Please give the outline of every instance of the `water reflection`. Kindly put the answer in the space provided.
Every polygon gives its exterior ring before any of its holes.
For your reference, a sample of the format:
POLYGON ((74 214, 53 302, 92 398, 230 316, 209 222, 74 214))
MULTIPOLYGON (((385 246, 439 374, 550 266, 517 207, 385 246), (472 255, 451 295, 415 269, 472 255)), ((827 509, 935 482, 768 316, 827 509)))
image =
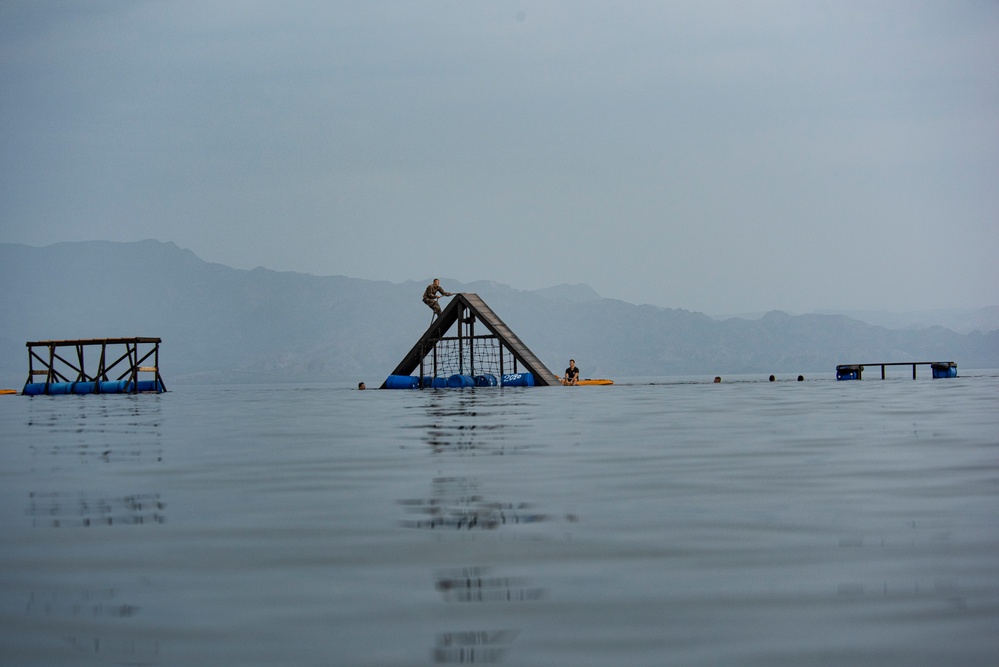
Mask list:
POLYGON ((118 594, 114 588, 89 590, 72 593, 51 592, 44 594, 32 592, 27 603, 25 612, 27 616, 76 616, 87 615, 95 617, 109 617, 126 618, 135 615, 138 611, 138 606, 118 600, 118 594))
MULTIPOLYGON (((553 518, 526 500, 490 497, 481 479, 487 479, 491 485, 507 488, 501 479, 463 474, 470 454, 500 454, 529 451, 532 445, 525 436, 524 427, 530 420, 516 413, 517 406, 509 402, 494 405, 495 394, 441 392, 433 396, 425 406, 427 421, 422 427, 421 439, 429 445, 433 456, 440 459, 440 473, 431 478, 429 497, 400 499, 398 503, 413 517, 400 522, 402 527, 435 532, 440 535, 473 531, 492 532, 517 526, 544 525, 553 518), (448 471, 450 461, 456 469, 448 471)), ((508 575, 482 564, 465 567, 445 567, 434 572, 434 587, 443 604, 474 604, 489 608, 495 605, 538 602, 545 599, 548 590, 532 583, 530 577, 508 575)), ((432 652, 436 664, 493 664, 506 660, 519 633, 516 629, 442 631, 436 635, 432 652)), ((500 470, 485 462, 475 466, 484 476, 500 470)), ((465 541, 459 540, 451 556, 459 555, 465 541)), ((474 628, 475 613, 467 618, 474 628)))
POLYGON ((510 643, 514 640, 519 632, 511 630, 496 630, 492 631, 464 631, 440 633, 437 637, 434 652, 434 661, 439 664, 486 664, 499 662, 504 656, 510 643))
POLYGON ((159 665, 160 643, 157 641, 138 641, 127 638, 113 638, 69 635, 62 638, 65 646, 79 654, 84 655, 102 656, 106 659, 113 660, 113 664, 126 665, 159 665))
POLYGON ((134 464, 161 463, 163 459, 161 436, 161 406, 155 397, 97 396, 61 397, 34 397, 30 399, 27 425, 29 433, 45 433, 46 438, 31 438, 28 445, 31 451, 48 470, 61 470, 70 465, 96 463, 125 463, 134 464))
MULTIPOLYGON (((57 547, 65 559, 75 558, 74 571, 95 567, 91 575, 103 572, 107 566, 87 560, 91 548, 107 550, 134 543, 131 536, 145 534, 126 527, 165 525, 167 503, 160 491, 148 487, 152 478, 141 473, 161 467, 164 459, 162 403, 155 396, 90 396, 35 397, 27 400, 17 445, 23 448, 26 475, 19 486, 19 497, 25 501, 20 527, 39 530, 38 543, 57 547), (46 530, 55 528, 68 529, 58 537, 46 530)), ((149 605, 122 593, 137 582, 114 570, 106 570, 110 579, 95 585, 92 575, 53 589, 51 577, 40 574, 28 591, 22 614, 29 619, 33 631, 23 640, 37 642, 38 650, 71 656, 60 663, 159 664, 161 649, 159 640, 138 638, 134 624, 146 615, 149 605)))
POLYGON ((497 408, 494 404, 498 397, 488 395, 488 392, 462 391, 461 396, 453 397, 454 392, 434 391, 426 408, 429 423, 419 427, 425 431, 422 439, 437 453, 454 452, 503 454, 507 452, 525 449, 530 445, 517 434, 524 429, 524 420, 510 409, 517 408, 517 404, 503 403, 497 408))
POLYGON ((531 585, 528 578, 496 575, 487 567, 470 567, 461 569, 443 570, 437 574, 435 587, 441 594, 444 602, 514 602, 537 601, 545 597, 545 589, 531 585))
POLYGON ((531 505, 524 502, 513 503, 488 500, 477 493, 478 481, 472 478, 460 477, 442 477, 432 480, 431 497, 426 499, 405 499, 398 501, 409 513, 423 514, 422 518, 402 521, 403 526, 416 529, 491 530, 510 525, 538 523, 547 519, 545 515, 532 510, 531 505))
POLYGON ((158 494, 136 494, 114 497, 63 492, 30 492, 27 515, 32 518, 32 527, 49 527, 53 528, 157 524, 165 523, 164 510, 166 506, 158 494))

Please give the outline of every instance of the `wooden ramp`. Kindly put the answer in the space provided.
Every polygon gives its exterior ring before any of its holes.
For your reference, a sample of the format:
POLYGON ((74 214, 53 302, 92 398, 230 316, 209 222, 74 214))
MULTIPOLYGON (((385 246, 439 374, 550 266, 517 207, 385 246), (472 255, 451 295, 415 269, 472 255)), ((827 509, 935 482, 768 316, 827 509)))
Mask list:
POLYGON ((551 386, 557 382, 556 377, 478 295, 473 293, 457 293, 391 374, 409 376, 418 371, 421 376, 425 374, 426 358, 432 354, 436 360, 436 348, 441 341, 455 341, 463 355, 474 349, 476 342, 485 339, 496 339, 512 358, 512 367, 503 367, 504 355, 501 348, 499 372, 503 374, 514 373, 533 373, 535 386, 551 386), (475 327, 477 323, 485 327, 490 333, 486 335, 475 335, 475 327), (457 324, 457 335, 446 335, 457 324))

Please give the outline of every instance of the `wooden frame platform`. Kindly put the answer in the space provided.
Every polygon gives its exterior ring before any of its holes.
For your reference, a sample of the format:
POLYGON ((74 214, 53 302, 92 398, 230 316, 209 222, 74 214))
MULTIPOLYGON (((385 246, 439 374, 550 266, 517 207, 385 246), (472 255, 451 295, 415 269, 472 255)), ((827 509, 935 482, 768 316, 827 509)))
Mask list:
POLYGON ((45 385, 43 393, 48 394, 50 386, 57 383, 94 382, 94 393, 101 393, 101 383, 111 381, 130 381, 130 394, 139 391, 140 374, 153 374, 153 386, 157 388, 157 393, 166 389, 159 371, 159 350, 160 338, 144 337, 114 338, 39 341, 27 342, 29 367, 25 388, 34 383, 45 385), (94 356, 84 354, 88 348, 100 348, 92 352, 97 355, 97 368, 91 373, 86 370, 86 359, 94 356), (68 354, 63 351, 67 349, 72 350, 68 354), (39 377, 45 378, 36 382, 39 377))
POLYGON ((956 364, 952 361, 947 362, 882 362, 862 364, 853 364, 837 365, 836 370, 838 379, 851 379, 849 378, 839 378, 843 375, 854 373, 856 380, 861 380, 865 366, 871 366, 873 367, 880 366, 881 370, 881 380, 886 379, 886 366, 912 366, 912 379, 917 379, 916 370, 918 365, 929 366, 932 368, 956 368, 956 364))

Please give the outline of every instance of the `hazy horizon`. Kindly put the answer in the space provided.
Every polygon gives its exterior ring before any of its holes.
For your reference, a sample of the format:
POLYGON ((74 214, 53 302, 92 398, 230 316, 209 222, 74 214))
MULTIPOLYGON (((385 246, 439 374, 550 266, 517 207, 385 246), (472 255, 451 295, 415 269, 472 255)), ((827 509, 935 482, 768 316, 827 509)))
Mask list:
MULTIPOLYGON (((999 302, 961 308, 953 307, 930 307, 918 309, 896 310, 890 308, 868 309, 842 308, 816 308, 806 311, 793 311, 776 308, 754 311, 724 312, 714 312, 694 307, 682 309, 707 315, 715 319, 739 318, 758 319, 771 312, 784 312, 791 315, 822 314, 870 315, 915 316, 936 313, 964 313, 994 309, 999 309, 999 302)), ((199 260, 242 271, 263 270, 296 273, 317 278, 332 277, 341 277, 350 279, 383 281, 392 284, 414 283, 420 285, 430 278, 424 277, 412 277, 399 280, 375 279, 348 275, 340 273, 320 274, 303 271, 275 269, 268 266, 259 266, 242 268, 205 259, 192 249, 184 247, 172 241, 165 241, 157 239, 143 239, 138 241, 122 242, 105 239, 91 239, 93 240, 65 241, 43 245, 19 244, 38 249, 62 243, 133 243, 152 242, 173 245, 181 250, 192 252, 199 260)), ((483 282, 495 283, 518 291, 541 292, 564 288, 571 289, 579 288, 591 291, 601 298, 616 298, 602 294, 587 282, 569 283, 560 283, 533 288, 524 287, 516 282, 508 283, 485 277, 468 280, 458 280, 452 276, 436 274, 432 277, 440 278, 445 289, 449 284, 470 285, 483 282)), ((627 298, 617 299, 635 305, 648 305, 665 308, 669 306, 632 301, 627 298)))
POLYGON ((13 1, 0 3, 0 179, 0 242, 42 246, 63 241, 160 239, 226 266, 404 282, 440 277, 468 283, 486 279, 527 290, 583 283, 607 298, 718 315, 761 312, 890 311, 985 308, 998 302, 999 187, 999 4, 986 2, 708 3, 513 2, 345 3, 287 2, 62 3, 13 1))

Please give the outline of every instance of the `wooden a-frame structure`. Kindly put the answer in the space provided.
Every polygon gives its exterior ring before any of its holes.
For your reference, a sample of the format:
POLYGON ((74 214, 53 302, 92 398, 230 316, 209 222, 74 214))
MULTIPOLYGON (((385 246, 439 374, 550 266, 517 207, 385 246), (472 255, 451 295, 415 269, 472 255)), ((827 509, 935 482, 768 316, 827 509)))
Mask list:
MULTIPOLYGON (((513 368, 500 370, 501 374, 529 372, 533 374, 535 386, 551 386, 557 383, 556 374, 549 370, 476 293, 456 293, 450 302, 390 375, 412 375, 418 371, 420 376, 425 375, 425 359, 434 349, 438 341, 455 338, 460 347, 467 344, 469 351, 473 349, 475 339, 494 338, 509 352, 513 359, 513 368), (475 323, 483 325, 489 333, 475 334, 475 323), (459 324, 456 336, 445 336, 455 323, 459 324)), ((386 388, 385 382, 380 388, 386 388)))

